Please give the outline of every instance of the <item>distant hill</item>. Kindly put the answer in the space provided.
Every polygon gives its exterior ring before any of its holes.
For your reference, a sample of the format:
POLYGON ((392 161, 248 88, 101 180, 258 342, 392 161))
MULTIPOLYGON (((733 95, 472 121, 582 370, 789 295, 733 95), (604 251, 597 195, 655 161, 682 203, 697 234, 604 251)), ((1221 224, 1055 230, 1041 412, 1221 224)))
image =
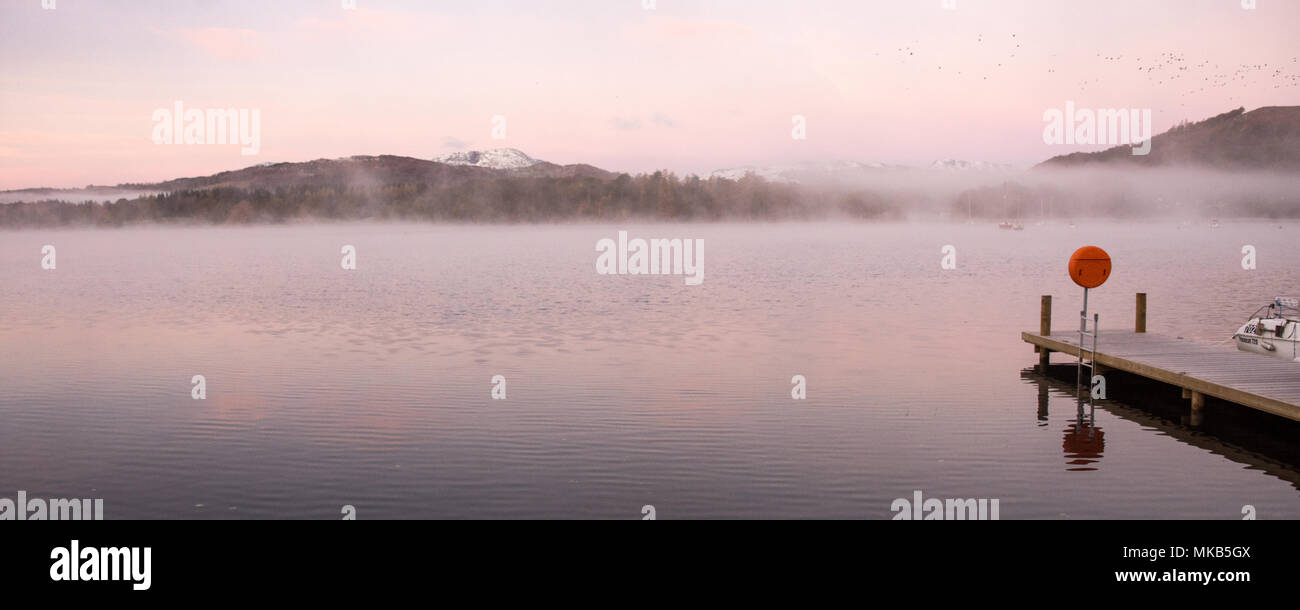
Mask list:
POLYGON ((696 176, 680 177, 665 171, 637 175, 617 174, 584 164, 562 165, 541 161, 508 149, 495 154, 469 153, 433 160, 396 156, 365 156, 294 163, 268 163, 202 177, 181 178, 158 183, 118 185, 119 199, 103 193, 91 200, 86 190, 31 189, 9 193, 18 200, 0 206, 0 227, 117 226, 149 222, 230 224, 294 222, 312 220, 419 220, 441 222, 546 222, 577 219, 630 220, 672 219, 677 220, 859 218, 897 217, 900 207, 871 192, 826 192, 757 180, 702 179, 696 176))
POLYGON ((267 163, 236 170, 227 171, 207 176, 180 178, 157 183, 118 185, 125 188, 145 189, 163 192, 220 187, 255 189, 268 189, 306 185, 334 186, 339 185, 371 186, 392 183, 429 182, 473 175, 477 170, 473 168, 451 166, 409 157, 385 156, 357 156, 341 159, 321 159, 304 162, 267 163))
POLYGON ((1185 167, 1234 171, 1247 170, 1300 170, 1300 106, 1264 107, 1248 112, 1241 108, 1195 123, 1184 123, 1153 137, 1151 152, 1146 155, 1133 155, 1130 146, 1124 145, 1093 153, 1076 153, 1054 157, 1040 164, 1034 168, 1110 167, 1115 168, 1146 167, 1185 167))
POLYGON ((164 192, 193 189, 228 187, 252 189, 269 189, 302 186, 342 186, 371 187, 389 184, 437 183, 457 180, 506 176, 529 177, 587 177, 613 179, 617 174, 584 164, 562 165, 536 160, 518 151, 513 151, 532 162, 524 164, 505 164, 499 167, 453 158, 443 161, 389 155, 375 156, 357 156, 340 159, 322 159, 305 162, 266 163, 237 170, 228 171, 202 177, 181 178, 153 184, 121 184, 118 188, 164 192))
POLYGON ((124 198, 131 199, 144 195, 154 194, 155 191, 144 189, 129 189, 123 187, 90 185, 84 188, 62 189, 43 187, 0 191, 0 204, 24 201, 61 200, 81 202, 88 201, 105 202, 124 198))

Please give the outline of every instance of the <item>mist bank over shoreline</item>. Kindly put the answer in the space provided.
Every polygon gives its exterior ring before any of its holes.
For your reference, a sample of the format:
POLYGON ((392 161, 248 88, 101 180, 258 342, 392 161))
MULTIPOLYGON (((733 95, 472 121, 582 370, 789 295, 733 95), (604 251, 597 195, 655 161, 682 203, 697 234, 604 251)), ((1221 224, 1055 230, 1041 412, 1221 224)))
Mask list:
POLYGON ((312 220, 352 220, 521 223, 588 221, 678 221, 889 220, 935 216, 955 219, 1142 218, 1300 218, 1300 106, 1233 110, 1196 123, 1183 123, 1145 142, 1139 155, 1131 145, 1055 157, 1026 171, 991 163, 944 160, 923 168, 841 161, 781 168, 741 168, 717 171, 706 177, 662 171, 632 176, 582 164, 562 165, 536 159, 513 148, 424 159, 387 155, 262 164, 206 176, 75 190, 39 188, 0 192, 0 227, 119 226, 149 222, 225 224, 279 223, 312 220))
POLYGON ((215 224, 267 224, 308 221, 352 221, 357 220, 493 223, 540 223, 586 221, 790 221, 827 220, 880 221, 943 217, 962 220, 1124 218, 1300 218, 1300 174, 1284 172, 1239 172, 1177 168, 1098 168, 1088 167, 978 176, 951 176, 934 171, 825 183, 777 183, 750 174, 739 179, 683 177, 664 172, 602 179, 589 176, 460 176, 433 182, 387 182, 368 179, 327 179, 318 184, 305 183, 271 187, 229 186, 184 189, 166 193, 135 191, 135 197, 112 200, 104 192, 77 202, 53 198, 0 204, 0 227, 122 226, 146 223, 215 224))
POLYGON ((997 185, 963 191, 950 202, 945 211, 954 216, 971 216, 977 218, 1147 218, 1300 218, 1300 174, 1278 171, 1241 172, 1170 167, 1151 169, 1091 168, 1034 170, 997 185))

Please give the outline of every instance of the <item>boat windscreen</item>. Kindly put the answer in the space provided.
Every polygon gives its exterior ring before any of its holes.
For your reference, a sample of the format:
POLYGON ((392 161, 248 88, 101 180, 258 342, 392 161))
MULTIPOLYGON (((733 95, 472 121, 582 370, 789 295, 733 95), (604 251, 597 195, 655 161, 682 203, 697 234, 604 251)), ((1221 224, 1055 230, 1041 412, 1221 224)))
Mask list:
POLYGON ((1294 297, 1275 297, 1274 305, 1279 316, 1295 319, 1300 318, 1300 298, 1294 297))

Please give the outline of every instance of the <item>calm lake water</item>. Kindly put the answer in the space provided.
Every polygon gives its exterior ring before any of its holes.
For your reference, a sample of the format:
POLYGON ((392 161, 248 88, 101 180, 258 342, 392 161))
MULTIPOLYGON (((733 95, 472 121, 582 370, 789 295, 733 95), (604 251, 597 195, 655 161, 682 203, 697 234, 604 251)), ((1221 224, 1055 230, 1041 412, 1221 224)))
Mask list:
POLYGON ((1057 384, 1047 390, 1047 418, 1039 417, 1040 379, 1024 373, 1037 359, 1018 332, 1037 329, 1040 294, 1054 294, 1056 327, 1075 328, 1082 292, 1065 276, 1066 259, 1079 245, 1099 244, 1115 258, 1114 276, 1090 300, 1104 328, 1132 328, 1134 292, 1150 293, 1149 330, 1223 345, 1246 316, 1277 294, 1300 292, 1300 242, 1295 224, 1244 221, 1213 230, 1204 224, 1096 222, 1001 231, 990 224, 781 224, 461 226, 375 224, 0 232, 0 496, 104 497, 106 518, 339 518, 342 505, 355 505, 358 518, 641 518, 641 506, 654 504, 658 518, 784 517, 890 518, 894 498, 998 498, 1002 518, 1240 518, 1243 504, 1254 505, 1260 518, 1300 518, 1296 469, 1135 409, 1143 396, 1112 396, 1095 413, 1104 440, 1082 459, 1069 438, 1078 425, 1074 399, 1057 384), (633 237, 704 238, 706 245, 704 284, 686 287, 681 276, 596 275, 594 243, 621 230, 633 237), (1258 270, 1243 271, 1241 248, 1248 243, 1258 251, 1258 270), (340 269, 342 245, 357 247, 357 270, 340 269), (57 246, 57 270, 41 270, 41 247, 57 246), (942 246, 957 247, 957 270, 941 270, 942 246), (507 377, 507 400, 491 399, 493 375, 507 377), (191 377, 205 375, 207 400, 191 399, 191 377), (806 376, 808 398, 791 400, 793 375, 806 376))

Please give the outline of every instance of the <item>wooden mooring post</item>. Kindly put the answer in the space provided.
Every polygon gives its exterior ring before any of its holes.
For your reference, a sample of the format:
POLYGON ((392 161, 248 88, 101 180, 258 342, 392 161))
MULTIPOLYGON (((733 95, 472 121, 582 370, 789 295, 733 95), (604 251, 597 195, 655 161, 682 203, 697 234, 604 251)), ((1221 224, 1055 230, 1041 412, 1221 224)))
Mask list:
MULTIPOLYGON (((1049 336, 1051 331, 1052 295, 1044 295, 1041 297, 1040 314, 1040 334, 1043 336, 1049 336)), ((1047 372, 1050 362, 1050 350, 1036 346, 1036 350, 1039 354, 1039 372, 1044 374, 1047 372)))
POLYGON ((1147 293, 1136 293, 1135 319, 1135 333, 1146 333, 1147 304, 1147 293))
POLYGON ((1205 396, 1199 392, 1185 388, 1182 388, 1182 399, 1190 399, 1189 425, 1198 426, 1203 423, 1205 396))

